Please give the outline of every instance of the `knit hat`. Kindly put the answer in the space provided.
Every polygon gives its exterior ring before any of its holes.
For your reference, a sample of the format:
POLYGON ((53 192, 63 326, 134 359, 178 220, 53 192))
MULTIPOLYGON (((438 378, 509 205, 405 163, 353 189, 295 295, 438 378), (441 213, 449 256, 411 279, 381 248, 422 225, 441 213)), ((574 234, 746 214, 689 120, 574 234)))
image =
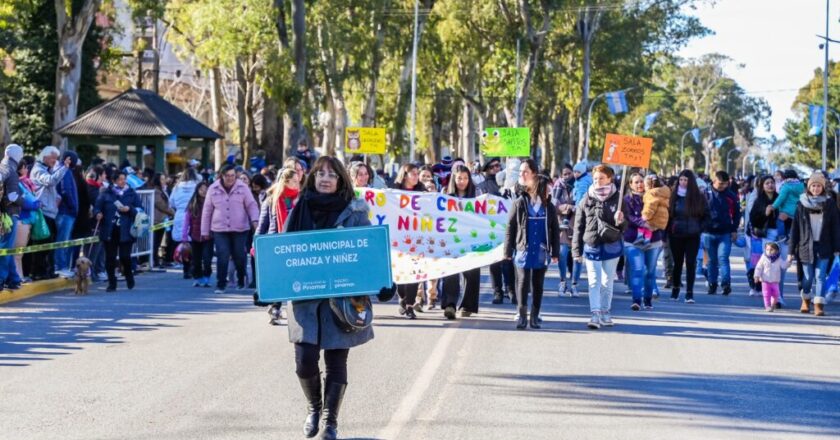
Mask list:
POLYGON ((588 168, 587 163, 584 161, 579 161, 573 168, 573 172, 581 173, 582 174, 587 172, 588 168))
POLYGON ((5 155, 12 159, 16 162, 20 162, 22 159, 24 154, 23 149, 20 145, 16 144, 11 144, 6 147, 5 151, 5 155))
POLYGON ((441 164, 445 166, 451 166, 451 165, 453 161, 451 156, 444 156, 441 160, 441 164))
POLYGON ((824 189, 826 185, 826 179, 823 173, 819 171, 814 171, 816 172, 812 173, 808 180, 808 186, 815 183, 821 185, 824 189))

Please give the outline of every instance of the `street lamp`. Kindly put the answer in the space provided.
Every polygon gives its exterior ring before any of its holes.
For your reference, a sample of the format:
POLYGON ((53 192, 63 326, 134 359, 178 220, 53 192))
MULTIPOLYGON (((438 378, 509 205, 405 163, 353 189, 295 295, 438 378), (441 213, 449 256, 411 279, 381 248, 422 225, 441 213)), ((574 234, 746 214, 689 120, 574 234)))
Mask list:
MULTIPOLYGON (((680 160, 681 168, 685 170, 684 155, 684 141, 686 136, 691 133, 694 129, 690 129, 684 133, 681 140, 680 149, 680 160)), ((699 127, 701 128, 696 128, 701 131, 709 127, 699 127)))
POLYGON ((730 174, 733 174, 729 171, 731 166, 729 166, 731 162, 730 159, 730 154, 734 152, 738 152, 740 151, 736 148, 733 148, 728 152, 726 157, 727 165, 727 172, 730 172, 730 174))

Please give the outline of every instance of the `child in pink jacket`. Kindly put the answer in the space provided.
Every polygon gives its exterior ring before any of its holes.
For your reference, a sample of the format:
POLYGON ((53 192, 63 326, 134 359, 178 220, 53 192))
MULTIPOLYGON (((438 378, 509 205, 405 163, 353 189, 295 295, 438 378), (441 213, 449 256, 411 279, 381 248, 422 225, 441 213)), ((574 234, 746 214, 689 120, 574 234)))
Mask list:
POLYGON ((761 282, 765 308, 768 312, 773 312, 779 299, 779 283, 781 278, 782 272, 788 268, 791 263, 780 258, 780 250, 778 244, 774 242, 769 242, 765 245, 765 249, 756 266, 754 276, 756 283, 761 282))

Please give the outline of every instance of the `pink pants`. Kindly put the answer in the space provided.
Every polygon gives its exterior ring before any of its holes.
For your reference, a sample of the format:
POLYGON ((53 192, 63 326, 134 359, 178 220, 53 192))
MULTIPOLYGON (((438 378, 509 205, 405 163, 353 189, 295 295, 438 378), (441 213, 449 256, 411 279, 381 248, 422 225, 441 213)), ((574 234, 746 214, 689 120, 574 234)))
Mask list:
POLYGON ((764 304, 766 308, 772 307, 771 299, 775 299, 775 302, 778 302, 780 296, 779 287, 779 283, 762 282, 762 291, 764 300, 764 304))

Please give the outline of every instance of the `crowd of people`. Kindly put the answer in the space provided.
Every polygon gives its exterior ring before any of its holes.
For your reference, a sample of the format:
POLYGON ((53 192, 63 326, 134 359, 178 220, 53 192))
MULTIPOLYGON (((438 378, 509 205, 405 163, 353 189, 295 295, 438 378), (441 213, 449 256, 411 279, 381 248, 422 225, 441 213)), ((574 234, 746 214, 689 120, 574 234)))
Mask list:
MULTIPOLYGON (((837 288, 828 276, 840 251, 840 193, 837 182, 818 170, 802 181, 794 170, 735 179, 721 170, 708 177, 686 170, 668 178, 640 170, 631 170, 622 186, 614 169, 606 165, 568 164, 552 177, 533 160, 489 158, 482 164, 446 157, 433 166, 406 162, 392 177, 355 157, 347 167, 334 157, 318 157, 304 144, 279 167, 252 160, 246 170, 231 158, 215 173, 192 162, 174 177, 144 169, 138 173, 127 161, 118 166, 98 159, 85 167, 76 153, 47 146, 35 157, 25 155, 20 145, 7 145, 0 169, 2 200, 0 216, 0 247, 9 248, 98 236, 100 241, 87 249, 76 246, 0 258, 0 279, 5 289, 16 290, 23 282, 71 275, 75 259, 82 251, 93 259, 92 279, 107 281, 107 292, 116 290, 118 264, 128 290, 135 286, 136 259, 130 255, 136 238, 133 224, 144 208, 137 190, 152 190, 154 223, 171 222, 171 227, 155 229, 150 266, 181 265, 182 275, 199 288, 215 287, 215 293, 226 293, 234 283, 239 291, 252 291, 256 286, 253 244, 256 235, 370 225, 368 206, 355 198, 354 190, 367 187, 419 192, 438 192, 465 199, 488 194, 512 200, 501 260, 488 266, 493 304, 515 304, 515 329, 540 329, 546 272, 556 264, 560 279, 557 295, 578 298, 580 277, 586 273, 591 329, 613 326, 612 309, 615 280, 624 283, 633 311, 651 311, 662 290, 672 300, 695 304, 697 275, 706 279, 706 294, 733 294, 731 263, 734 249, 742 248, 750 296, 762 295, 768 313, 786 305, 784 282, 787 270, 795 270, 801 312, 822 316, 837 288), (656 273, 660 260, 665 273, 661 287, 656 273)), ((308 437, 336 438, 338 413, 346 386, 348 349, 373 339, 372 328, 347 333, 331 318, 328 299, 269 304, 270 322, 276 325, 286 311, 290 341, 295 344, 296 370, 309 407, 303 433, 308 437), (327 373, 322 384, 318 363, 323 349, 327 373)), ((439 309, 449 321, 479 314, 481 267, 440 279, 396 286, 399 314, 411 320, 439 309)))

